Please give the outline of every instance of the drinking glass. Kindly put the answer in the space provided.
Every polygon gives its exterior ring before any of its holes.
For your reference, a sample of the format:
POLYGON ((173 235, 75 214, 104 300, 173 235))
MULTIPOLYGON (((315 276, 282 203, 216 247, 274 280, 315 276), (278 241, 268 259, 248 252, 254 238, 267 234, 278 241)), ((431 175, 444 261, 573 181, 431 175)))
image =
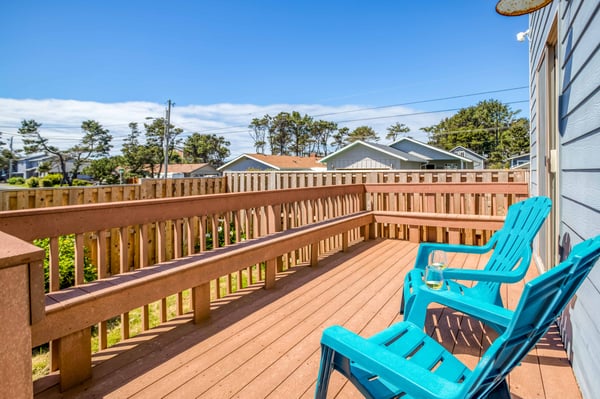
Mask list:
POLYGON ((447 261, 446 252, 441 250, 434 250, 430 253, 429 260, 429 265, 436 265, 442 269, 446 268, 447 266, 447 261))
POLYGON ((432 289, 437 290, 441 289, 443 282, 443 268, 438 264, 431 264, 426 266, 425 273, 425 282, 428 287, 432 289))

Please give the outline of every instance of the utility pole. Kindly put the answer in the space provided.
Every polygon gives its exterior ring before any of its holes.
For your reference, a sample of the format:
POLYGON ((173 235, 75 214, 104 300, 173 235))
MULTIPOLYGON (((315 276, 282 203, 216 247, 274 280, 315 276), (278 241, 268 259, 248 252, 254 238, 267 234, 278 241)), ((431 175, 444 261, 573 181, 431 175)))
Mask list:
POLYGON ((13 138, 15 137, 11 137, 10 140, 9 148, 10 150, 10 155, 8 169, 8 174, 7 178, 9 178, 10 180, 12 173, 12 168, 13 150, 13 138))
POLYGON ((169 98, 168 105, 166 110, 166 114, 164 130, 164 170, 165 184, 167 180, 168 165, 169 161, 169 138, 170 118, 171 106, 174 105, 169 98))

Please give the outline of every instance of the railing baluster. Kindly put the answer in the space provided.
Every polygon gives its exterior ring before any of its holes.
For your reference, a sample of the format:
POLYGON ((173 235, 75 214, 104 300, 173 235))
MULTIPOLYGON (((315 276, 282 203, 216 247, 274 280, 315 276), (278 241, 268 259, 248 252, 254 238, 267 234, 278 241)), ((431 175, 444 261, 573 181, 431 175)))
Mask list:
POLYGON ((60 282, 59 259, 59 237, 51 237, 49 241, 49 273, 50 287, 50 291, 58 291, 60 288, 60 282))
POLYGON ((75 271, 75 284, 79 285, 83 284, 85 279, 84 272, 84 256, 85 252, 84 243, 84 234, 75 234, 74 253, 75 257, 74 261, 75 271))
MULTIPOLYGON (((120 273, 124 273, 129 271, 128 258, 128 227, 121 227, 119 230, 119 253, 120 273)), ((129 318, 129 313, 123 313, 121 316, 121 339, 124 340, 129 338, 130 334, 129 329, 130 331, 129 318)))

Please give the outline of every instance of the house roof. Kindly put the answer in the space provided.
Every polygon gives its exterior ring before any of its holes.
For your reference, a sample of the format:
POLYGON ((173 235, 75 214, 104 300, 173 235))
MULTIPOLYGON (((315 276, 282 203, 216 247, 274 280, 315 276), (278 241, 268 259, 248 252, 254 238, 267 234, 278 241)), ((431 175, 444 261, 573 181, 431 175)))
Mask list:
POLYGON ((524 163, 511 167, 511 169, 530 169, 531 165, 531 163, 529 162, 524 162, 524 163))
POLYGON ((207 167, 210 168, 215 169, 207 163, 197 163, 195 164, 169 164, 168 167, 168 172, 173 173, 191 173, 197 170, 202 169, 207 167))
POLYGON ((528 152, 526 153, 524 153, 507 158, 507 161, 509 161, 517 159, 526 159, 530 158, 530 153, 528 152))
POLYGON ((463 146, 457 146, 450 150, 450 152, 454 153, 454 151, 462 150, 463 151, 467 152, 473 156, 478 158, 482 160, 487 160, 487 157, 467 148, 463 146))
POLYGON ((243 154, 229 162, 218 168, 218 170, 222 170, 244 158, 253 160, 266 166, 278 170, 307 170, 322 169, 323 165, 319 163, 319 158, 314 156, 306 157, 283 155, 270 155, 254 153, 255 154, 243 154))
POLYGON ((397 158, 403 161, 422 162, 422 159, 410 154, 386 145, 385 145, 357 140, 349 145, 325 157, 320 160, 321 163, 326 163, 330 159, 336 157, 342 153, 347 151, 355 147, 360 146, 364 146, 386 154, 395 158, 397 158))
MULTIPOLYGON (((212 169, 216 171, 210 164, 206 163, 197 163, 193 164, 168 164, 168 173, 191 173, 200 169, 209 168, 207 169, 212 169)), ((154 165, 154 173, 158 173, 162 165, 154 165)), ((150 171, 151 167, 147 166, 143 169, 150 171)))
POLYGON ((428 144, 422 142, 408 137, 404 137, 389 145, 394 146, 400 145, 404 142, 412 143, 412 144, 426 148, 441 156, 434 158, 429 157, 417 152, 413 151, 407 152, 421 159, 419 160, 426 161, 439 160, 456 159, 461 161, 466 162, 472 163, 473 161, 467 158, 454 154, 450 152, 428 144))

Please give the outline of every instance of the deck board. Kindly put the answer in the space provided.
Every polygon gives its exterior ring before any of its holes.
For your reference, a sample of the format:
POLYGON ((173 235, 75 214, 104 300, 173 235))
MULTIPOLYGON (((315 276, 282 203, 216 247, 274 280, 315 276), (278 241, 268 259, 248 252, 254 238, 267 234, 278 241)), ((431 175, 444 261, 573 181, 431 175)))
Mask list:
MULTIPOLYGON (((119 398, 197 397, 206 398, 312 398, 319 364, 319 339, 324 328, 333 324, 340 324, 364 336, 369 336, 403 318, 398 313, 404 274, 412 267, 417 249, 415 244, 397 240, 373 240, 352 246, 348 252, 335 254, 322 259, 318 267, 297 266, 289 273, 279 275, 276 288, 268 290, 253 286, 234 295, 239 299, 224 298, 215 304, 210 321, 199 325, 192 324, 190 315, 186 315, 95 355, 92 380, 63 394, 55 388, 36 394, 38 398, 84 398, 96 397, 119 398)), ((514 398, 530 398, 581 397, 556 330, 551 330, 538 346, 508 378, 514 398)), ((475 320, 448 309, 435 305, 428 313, 426 330, 469 366, 473 366, 496 334, 475 320)), ((330 397, 343 398, 361 397, 357 390, 334 372, 330 386, 330 397)), ((453 267, 484 265, 486 257, 457 255, 449 260, 453 267)), ((503 294, 511 307, 516 303, 523 284, 513 284, 504 289, 503 294)))

